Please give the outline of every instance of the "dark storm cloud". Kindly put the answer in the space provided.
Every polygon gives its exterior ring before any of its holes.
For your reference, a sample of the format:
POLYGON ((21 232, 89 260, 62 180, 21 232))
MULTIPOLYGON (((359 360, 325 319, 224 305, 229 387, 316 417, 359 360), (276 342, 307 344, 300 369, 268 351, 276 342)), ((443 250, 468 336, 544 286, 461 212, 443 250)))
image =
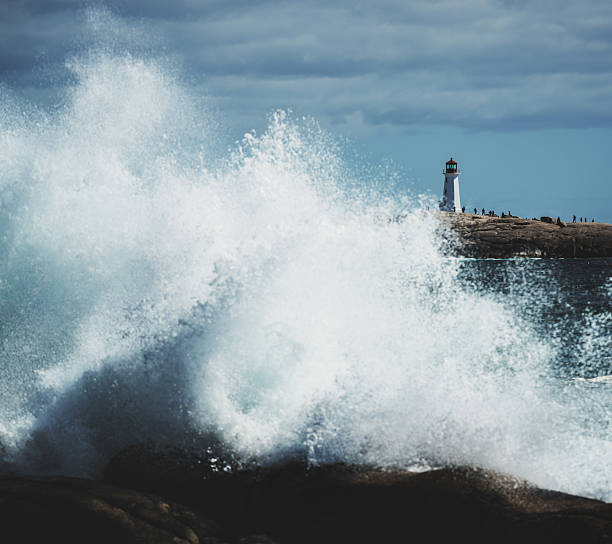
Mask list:
MULTIPOLYGON (((208 93, 233 107, 257 114, 278 106, 292 106, 337 124, 381 124, 450 123, 461 126, 507 129, 525 127, 610 126, 612 106, 612 3, 607 0, 590 0, 585 2, 504 0, 426 1, 331 2, 255 1, 130 1, 114 0, 104 4, 123 21, 125 31, 116 31, 115 42, 133 26, 150 39, 162 39, 166 51, 178 55, 189 78, 201 81, 208 93)), ((67 52, 83 44, 89 31, 84 3, 65 1, 5 2, 0 9, 0 69, 4 76, 30 81, 28 74, 39 61, 61 64, 67 52)))

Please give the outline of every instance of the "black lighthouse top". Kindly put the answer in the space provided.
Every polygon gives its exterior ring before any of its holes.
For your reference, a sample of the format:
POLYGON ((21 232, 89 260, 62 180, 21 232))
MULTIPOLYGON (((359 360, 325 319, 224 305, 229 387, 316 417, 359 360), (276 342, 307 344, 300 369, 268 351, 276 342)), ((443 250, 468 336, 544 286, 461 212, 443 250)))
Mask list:
POLYGON ((449 161, 446 162, 446 173, 456 173, 457 171, 457 162, 453 160, 452 156, 449 161))

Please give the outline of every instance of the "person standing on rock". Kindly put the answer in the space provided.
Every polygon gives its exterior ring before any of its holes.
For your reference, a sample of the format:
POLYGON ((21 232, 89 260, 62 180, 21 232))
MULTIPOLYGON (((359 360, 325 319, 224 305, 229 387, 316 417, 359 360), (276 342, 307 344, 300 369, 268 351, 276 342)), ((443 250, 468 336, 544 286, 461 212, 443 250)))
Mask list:
POLYGON ((482 213, 483 217, 485 214, 485 210, 486 209, 482 208, 482 213))
POLYGON ((573 223, 576 223, 576 215, 574 215, 573 218, 573 223))

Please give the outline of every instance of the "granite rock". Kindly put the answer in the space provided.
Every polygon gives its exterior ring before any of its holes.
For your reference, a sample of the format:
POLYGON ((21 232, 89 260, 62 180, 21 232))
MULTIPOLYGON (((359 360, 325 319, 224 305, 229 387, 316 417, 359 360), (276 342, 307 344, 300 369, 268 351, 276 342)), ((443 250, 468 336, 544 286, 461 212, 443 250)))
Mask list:
POLYGON ((201 543, 221 544, 225 541, 217 524, 191 509, 165 500, 158 496, 90 480, 62 477, 11 477, 0 479, 0 532, 3 542, 36 543, 67 543, 120 544, 124 543, 195 544, 201 543))
POLYGON ((480 215, 439 212, 442 226, 442 230, 450 228, 458 243, 453 246, 453 251, 463 256, 481 258, 538 257, 587 258, 612 257, 612 224, 604 223, 565 223, 545 222, 514 217, 498 218, 480 215))
POLYGON ((311 467, 299 460, 280 465, 264 467, 249 467, 232 472, 208 473, 196 464, 190 469, 175 458, 176 451, 165 458, 156 453, 134 450, 112 461, 106 473, 107 482, 155 492, 186 504, 212 518, 223 527, 231 527, 235 535, 261 535, 280 543, 303 544, 310 543, 433 542, 511 543, 572 542, 591 543, 612 541, 612 505, 595 500, 536 488, 524 481, 492 471, 467 467, 451 467, 419 473, 397 470, 383 470, 339 464, 311 467), (155 456, 155 468, 147 472, 148 459, 155 456), (183 482, 179 487, 174 483, 177 477, 183 482))

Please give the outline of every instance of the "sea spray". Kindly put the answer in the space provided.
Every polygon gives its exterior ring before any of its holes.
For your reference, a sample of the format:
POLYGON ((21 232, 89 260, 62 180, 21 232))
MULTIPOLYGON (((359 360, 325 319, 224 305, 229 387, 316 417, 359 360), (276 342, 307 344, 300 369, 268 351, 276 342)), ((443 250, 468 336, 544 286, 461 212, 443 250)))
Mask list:
MULTIPOLYGON (((316 463, 339 461, 411 468, 460 463, 489 467, 519 475, 551 488, 611 498, 610 388, 593 391, 553 373, 560 344, 540 332, 529 315, 519 311, 519 293, 497 296, 460 277, 462 262, 449 256, 436 216, 405 197, 374 189, 342 157, 338 144, 312 121, 275 111, 264 134, 250 133, 224 158, 210 152, 216 125, 191 91, 154 59, 95 50, 69 62, 75 80, 61 109, 47 113, 5 98, 0 106, 0 187, 3 261, 0 270, 1 316, 0 431, 6 463, 20 471, 96 475, 114 453, 133 443, 145 441, 203 449, 211 432, 244 457, 263 463, 297 453, 316 463)), ((608 332, 595 327, 583 335, 583 357, 608 332)), ((517 291, 525 293, 529 286, 517 279, 517 291)))

